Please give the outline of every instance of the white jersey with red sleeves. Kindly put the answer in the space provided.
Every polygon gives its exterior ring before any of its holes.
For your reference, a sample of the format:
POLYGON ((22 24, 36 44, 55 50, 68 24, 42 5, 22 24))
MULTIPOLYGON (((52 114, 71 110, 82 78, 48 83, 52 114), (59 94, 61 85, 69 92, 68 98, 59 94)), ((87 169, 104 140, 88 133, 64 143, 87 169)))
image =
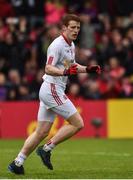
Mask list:
MULTIPOLYGON (((75 63, 75 46, 73 42, 70 44, 67 40, 63 35, 61 35, 52 42, 48 48, 47 55, 47 64, 51 64, 60 69, 64 69, 70 67, 71 64, 75 63)), ((68 77, 66 76, 53 76, 45 74, 43 77, 43 81, 44 80, 47 82, 57 84, 61 86, 65 87, 67 82, 68 77)))

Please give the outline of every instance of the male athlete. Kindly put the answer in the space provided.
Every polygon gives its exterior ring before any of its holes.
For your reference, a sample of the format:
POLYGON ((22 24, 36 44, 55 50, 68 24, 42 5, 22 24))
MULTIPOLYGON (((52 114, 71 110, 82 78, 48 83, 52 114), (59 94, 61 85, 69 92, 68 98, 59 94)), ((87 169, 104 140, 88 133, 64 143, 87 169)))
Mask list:
POLYGON ((75 62, 75 47, 73 41, 77 38, 80 28, 80 20, 78 16, 72 14, 68 14, 63 18, 62 23, 62 34, 53 41, 50 45, 47 52, 47 61, 45 69, 45 74, 43 77, 44 82, 42 84, 39 94, 40 104, 38 112, 38 121, 36 130, 28 137, 23 146, 21 150, 13 162, 9 164, 8 169, 12 172, 16 174, 24 174, 24 170, 23 165, 25 160, 31 153, 48 134, 54 121, 56 113, 58 114, 68 121, 68 124, 62 126, 54 136, 44 145, 37 148, 36 152, 40 157, 43 163, 48 169, 53 170, 53 166, 50 159, 52 149, 58 144, 69 138, 75 134, 84 127, 83 119, 77 111, 74 105, 64 93, 68 77, 68 76, 75 75, 78 73, 95 73, 100 74, 101 70, 99 65, 91 66, 81 66, 75 62))

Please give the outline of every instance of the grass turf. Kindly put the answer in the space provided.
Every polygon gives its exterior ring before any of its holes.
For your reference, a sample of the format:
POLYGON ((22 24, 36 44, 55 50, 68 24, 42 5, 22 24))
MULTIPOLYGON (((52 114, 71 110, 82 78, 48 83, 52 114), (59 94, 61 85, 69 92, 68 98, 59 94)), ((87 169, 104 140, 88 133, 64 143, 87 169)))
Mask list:
POLYGON ((52 154, 52 161, 55 170, 51 171, 44 167, 41 161, 34 151, 31 156, 27 160, 25 163, 25 175, 18 176, 11 173, 7 170, 7 166, 13 159, 16 155, 23 144, 23 140, 0 140, 0 179, 5 179, 3 178, 9 179, 49 179, 133 179, 133 144, 131 139, 107 140, 109 139, 79 139, 77 140, 73 139, 63 143, 56 147, 52 154))

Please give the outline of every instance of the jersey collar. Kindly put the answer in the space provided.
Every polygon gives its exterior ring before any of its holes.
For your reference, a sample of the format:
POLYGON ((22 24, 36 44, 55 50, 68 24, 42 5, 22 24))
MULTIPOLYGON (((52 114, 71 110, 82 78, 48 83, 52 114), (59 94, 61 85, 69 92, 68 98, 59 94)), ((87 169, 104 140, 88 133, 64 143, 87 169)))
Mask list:
POLYGON ((71 42, 67 39, 65 35, 63 33, 61 34, 68 45, 71 46, 71 42))

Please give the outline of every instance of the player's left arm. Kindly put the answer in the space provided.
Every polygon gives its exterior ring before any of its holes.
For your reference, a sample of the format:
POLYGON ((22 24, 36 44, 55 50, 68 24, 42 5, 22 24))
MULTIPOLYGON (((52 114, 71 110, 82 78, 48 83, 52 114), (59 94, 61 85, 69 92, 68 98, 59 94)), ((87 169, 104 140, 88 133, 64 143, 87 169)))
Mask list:
POLYGON ((76 62, 77 66, 77 69, 78 73, 86 73, 86 66, 81 65, 77 63, 76 62))
POLYGON ((66 76, 75 75, 79 73, 89 73, 87 74, 94 73, 92 74, 96 73, 94 74, 100 74, 101 72, 101 67, 98 65, 92 65, 84 66, 77 63, 75 63, 71 65, 68 69, 64 69, 63 75, 66 76))
POLYGON ((101 67, 98 65, 90 65, 84 66, 77 63, 76 62, 77 65, 78 73, 87 73, 85 72, 90 73, 95 73, 100 74, 101 72, 101 67))

